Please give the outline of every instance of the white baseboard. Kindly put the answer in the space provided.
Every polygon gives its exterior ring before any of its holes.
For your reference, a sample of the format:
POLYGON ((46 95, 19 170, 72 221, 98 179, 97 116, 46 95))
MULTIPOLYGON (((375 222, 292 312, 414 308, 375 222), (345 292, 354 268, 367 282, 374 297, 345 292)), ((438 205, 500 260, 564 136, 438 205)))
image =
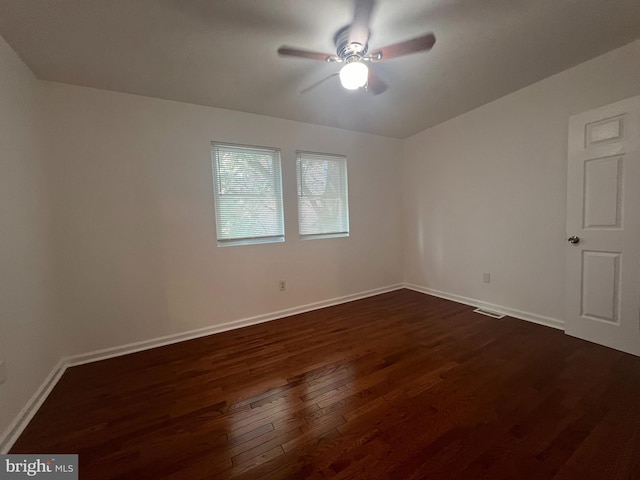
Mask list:
POLYGON ((7 453, 21 434, 57 383, 68 367, 76 366, 184 341, 270 321, 323 308, 353 301, 405 288, 401 283, 389 286, 375 289, 291 308, 257 316, 236 320, 222 324, 156 338, 152 339, 61 358, 33 396, 18 414, 15 419, 0 437, 0 453, 7 453))
POLYGON ((5 454, 7 453, 21 434, 53 389, 66 370, 66 365, 64 359, 60 359, 43 382, 6 430, 0 436, 0 453, 5 454))
POLYGON ((486 308, 506 315, 515 318, 546 326, 564 331, 564 321, 559 319, 553 318, 498 305, 493 304, 470 298, 454 294, 448 293, 417 285, 405 283, 404 288, 449 300, 478 308, 486 308))
POLYGON ((357 300, 404 288, 402 283, 390 286, 335 298, 256 316, 237 320, 217 325, 142 341, 72 356, 64 358, 67 366, 75 366, 124 355, 214 334, 271 321, 286 317, 357 300))
POLYGON ((406 283, 393 285, 282 310, 263 315, 245 318, 217 325, 128 344, 61 358, 44 381, 7 429, 0 437, 0 453, 7 453, 51 392, 68 367, 75 366, 111 358, 227 331, 270 321, 331 306, 345 303, 405 288, 471 306, 491 309, 509 316, 558 329, 564 330, 564 321, 489 303, 416 285, 406 283))

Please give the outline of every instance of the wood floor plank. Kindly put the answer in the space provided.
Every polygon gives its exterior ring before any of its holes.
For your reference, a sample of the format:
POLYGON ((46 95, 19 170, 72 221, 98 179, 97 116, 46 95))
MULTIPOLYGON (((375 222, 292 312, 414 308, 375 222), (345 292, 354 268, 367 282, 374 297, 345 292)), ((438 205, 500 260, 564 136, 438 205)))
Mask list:
POLYGON ((163 478, 176 479, 404 479, 639 479, 640 474, 640 359, 564 335, 559 331, 509 318, 498 320, 473 313, 472 308, 408 290, 401 290, 257 325, 68 369, 13 447, 11 453, 79 453, 81 479, 163 478))

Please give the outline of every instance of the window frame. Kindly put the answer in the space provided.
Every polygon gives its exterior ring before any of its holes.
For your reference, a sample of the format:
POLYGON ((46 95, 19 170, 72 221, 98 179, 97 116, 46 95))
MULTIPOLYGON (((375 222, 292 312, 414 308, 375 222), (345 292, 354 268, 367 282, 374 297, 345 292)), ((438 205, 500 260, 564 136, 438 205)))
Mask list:
MULTIPOLYGON (((298 229, 299 239, 304 240, 349 237, 350 233, 349 202, 348 187, 348 161, 346 155, 308 151, 302 150, 296 150, 296 182, 298 214, 298 229), (302 165, 305 155, 338 163, 340 170, 340 195, 339 199, 341 203, 342 225, 344 228, 338 231, 325 232, 303 233, 302 228, 303 223, 302 219, 301 200, 304 198, 311 197, 311 195, 303 195, 302 188, 302 165)), ((327 198, 323 195, 317 195, 318 198, 327 198)))
MULTIPOLYGON (((217 245, 220 247, 272 243, 280 243, 285 241, 285 231, 284 206, 282 180, 282 165, 281 152, 280 148, 231 143, 227 142, 211 141, 211 157, 213 196, 217 245), (276 232, 271 235, 250 235, 230 237, 221 231, 224 220, 224 213, 222 207, 224 193, 221 193, 221 180, 219 169, 218 154, 226 148, 228 153, 234 150, 241 153, 256 153, 271 156, 273 163, 273 175, 271 179, 274 192, 272 197, 275 203, 276 210, 275 215, 276 232)), ((264 196, 249 193, 235 194, 237 198, 269 198, 264 196)))

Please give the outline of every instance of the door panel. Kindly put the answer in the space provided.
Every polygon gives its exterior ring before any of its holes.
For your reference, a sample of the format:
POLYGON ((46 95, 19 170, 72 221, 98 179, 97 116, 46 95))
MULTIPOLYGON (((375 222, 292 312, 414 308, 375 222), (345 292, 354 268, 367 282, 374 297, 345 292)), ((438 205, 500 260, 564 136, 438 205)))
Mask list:
POLYGON ((583 251, 582 276, 582 304, 581 315, 592 320, 601 320, 619 324, 619 307, 620 275, 620 253, 615 253, 583 251))
POLYGON ((624 139, 624 115, 605 119, 586 124, 585 146, 588 147, 599 144, 607 143, 615 141, 619 141, 624 139))
POLYGON ((584 208, 584 228, 621 228, 621 190, 623 179, 622 157, 611 157, 588 160, 585 163, 584 208))
POLYGON ((580 237, 567 244, 566 279, 566 306, 565 311, 566 333, 640 356, 640 96, 577 115, 570 119, 567 192, 567 237, 580 237))

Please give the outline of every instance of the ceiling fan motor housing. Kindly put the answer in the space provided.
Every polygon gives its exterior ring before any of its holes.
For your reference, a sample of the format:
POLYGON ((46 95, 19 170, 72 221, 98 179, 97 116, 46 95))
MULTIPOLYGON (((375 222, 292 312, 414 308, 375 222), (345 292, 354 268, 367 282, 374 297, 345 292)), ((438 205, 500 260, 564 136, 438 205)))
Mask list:
POLYGON ((336 46, 337 55, 345 62, 348 62, 358 60, 365 56, 368 50, 368 41, 363 45, 356 43, 349 43, 350 29, 352 25, 347 25, 339 30, 334 37, 334 42, 336 46))

